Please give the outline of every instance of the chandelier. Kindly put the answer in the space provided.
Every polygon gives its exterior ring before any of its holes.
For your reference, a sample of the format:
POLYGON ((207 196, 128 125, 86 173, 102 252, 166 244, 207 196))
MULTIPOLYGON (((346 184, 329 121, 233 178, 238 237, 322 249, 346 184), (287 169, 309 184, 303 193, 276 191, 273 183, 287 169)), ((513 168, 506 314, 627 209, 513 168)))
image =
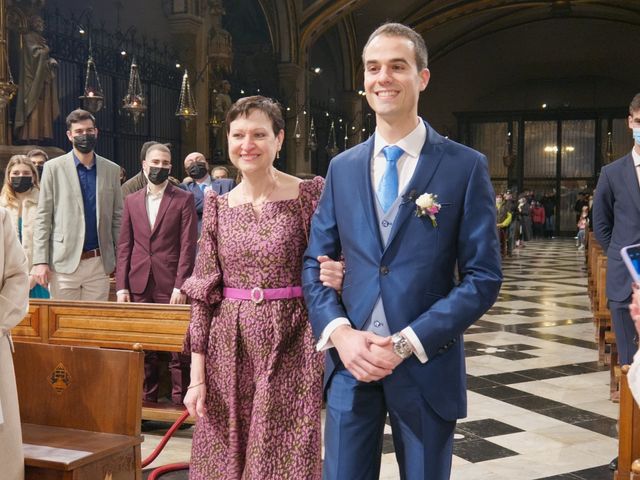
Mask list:
MULTIPOLYGON (((6 70, 5 69, 4 75, 1 75, 2 80, 0 80, 0 107, 4 107, 12 100, 17 92, 18 87, 14 82, 10 68, 8 55, 6 47, 6 41, 0 37, 0 65, 4 66, 6 70)), ((4 31, 4 26, 0 34, 3 35, 4 31)))
POLYGON ((135 56, 132 61, 128 86, 127 93, 123 99, 122 109, 132 117, 135 124, 137 124, 138 120, 147 110, 146 100, 143 94, 141 82, 137 63, 136 63, 135 56))
POLYGON ((335 156, 339 153, 339 147, 337 146, 337 142, 334 122, 331 120, 329 135, 326 150, 329 156, 329 158, 333 158, 335 156))
POLYGON ((195 106, 195 102, 192 94, 189 82, 188 72, 186 69, 182 81, 178 106, 175 114, 180 120, 185 121, 188 126, 189 121, 195 118, 198 114, 195 106))
POLYGON ((84 91, 83 95, 79 97, 85 110, 95 114, 97 112, 103 107, 104 101, 104 94, 100 82, 98 73, 90 50, 86 70, 84 91))
POLYGON ((308 142, 308 146, 311 152, 315 152, 318 146, 316 133, 313 116, 311 119, 310 125, 308 142))

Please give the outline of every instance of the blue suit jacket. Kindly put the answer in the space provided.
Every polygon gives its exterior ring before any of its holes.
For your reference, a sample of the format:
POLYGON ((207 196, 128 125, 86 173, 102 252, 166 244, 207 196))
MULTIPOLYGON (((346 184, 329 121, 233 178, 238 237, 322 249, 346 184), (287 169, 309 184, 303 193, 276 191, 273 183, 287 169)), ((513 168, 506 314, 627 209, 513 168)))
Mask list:
POLYGON ((625 246, 640 243, 640 189, 631 152, 601 169, 600 176, 594 193, 593 212, 593 230, 597 240, 607 254, 607 280, 606 284, 607 296, 610 300, 623 302, 628 299, 632 291, 632 280, 620 255, 620 249, 625 246))
MULTIPOLYGON (((194 181, 187 184, 181 184, 180 187, 187 191, 192 192, 194 197, 197 215, 200 223, 202 218, 205 197, 202 191, 194 181)), ((235 181, 231 179, 219 179, 217 180, 212 180, 211 185, 213 191, 220 195, 227 193, 235 187, 235 181)))
MULTIPOLYGON (((347 317, 355 328, 361 329, 370 315, 378 296, 382 296, 388 323, 393 333, 411 325, 425 349, 430 361, 422 365, 414 355, 396 368, 393 375, 407 375, 417 384, 426 400, 441 417, 450 420, 466 416, 466 381, 462 333, 491 307, 497 297, 502 279, 493 190, 488 174, 486 158, 478 152, 442 137, 427 124, 427 138, 415 171, 406 191, 414 193, 403 200, 385 249, 380 237, 371 182, 371 161, 374 145, 374 137, 337 156, 330 164, 325 187, 312 221, 309 246, 304 258, 303 287, 314 333, 318 338, 328 323, 338 317, 347 317), (322 286, 318 279, 319 267, 316 256, 324 254, 337 258, 343 253, 346 269, 341 300, 334 290, 322 286), (429 218, 416 216, 415 196, 425 193, 437 194, 442 207, 437 216, 437 227, 433 226, 429 218), (456 280, 456 264, 460 281, 456 280)), ((324 382, 329 381, 340 358, 334 349, 329 349, 324 382)))

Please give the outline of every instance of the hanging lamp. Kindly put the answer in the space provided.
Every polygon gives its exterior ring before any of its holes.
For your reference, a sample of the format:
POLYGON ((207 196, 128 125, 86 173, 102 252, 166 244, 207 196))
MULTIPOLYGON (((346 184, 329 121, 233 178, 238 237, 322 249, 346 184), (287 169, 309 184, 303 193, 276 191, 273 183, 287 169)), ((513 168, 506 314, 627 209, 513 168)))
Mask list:
POLYGON ((147 109, 146 100, 143 94, 138 65, 134 57, 132 61, 128 86, 127 93, 123 99, 122 109, 132 117, 135 124, 137 124, 140 117, 143 116, 147 109))
POLYGON ((86 69, 84 92, 84 94, 78 98, 82 101, 83 108, 88 111, 94 114, 101 110, 104 104, 104 93, 101 86, 99 77, 92 54, 92 47, 91 38, 89 38, 89 52, 86 69))
POLYGON ((195 118, 198 114, 196 108, 189 81, 188 71, 186 69, 183 77, 180 94, 178 106, 175 114, 180 120, 185 121, 188 126, 189 121, 195 118))

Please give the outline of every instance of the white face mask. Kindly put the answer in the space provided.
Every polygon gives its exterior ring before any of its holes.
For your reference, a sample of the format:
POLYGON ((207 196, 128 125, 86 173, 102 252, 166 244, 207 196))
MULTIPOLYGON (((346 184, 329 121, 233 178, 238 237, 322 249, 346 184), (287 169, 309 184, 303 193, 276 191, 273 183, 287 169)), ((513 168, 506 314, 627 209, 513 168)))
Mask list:
POLYGON ((633 136, 634 140, 637 145, 640 145, 640 127, 635 127, 637 128, 633 128, 633 136))

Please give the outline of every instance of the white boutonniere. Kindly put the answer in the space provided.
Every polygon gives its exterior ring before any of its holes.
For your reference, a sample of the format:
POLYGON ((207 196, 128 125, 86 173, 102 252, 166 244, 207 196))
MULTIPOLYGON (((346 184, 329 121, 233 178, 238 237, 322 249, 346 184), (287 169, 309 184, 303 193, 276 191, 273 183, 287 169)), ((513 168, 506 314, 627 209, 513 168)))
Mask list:
POLYGON ((436 215, 439 213, 441 206, 437 201, 437 194, 425 193, 418 197, 415 201, 416 205, 416 210, 415 215, 420 218, 426 216, 430 218, 433 226, 437 227, 436 215))

